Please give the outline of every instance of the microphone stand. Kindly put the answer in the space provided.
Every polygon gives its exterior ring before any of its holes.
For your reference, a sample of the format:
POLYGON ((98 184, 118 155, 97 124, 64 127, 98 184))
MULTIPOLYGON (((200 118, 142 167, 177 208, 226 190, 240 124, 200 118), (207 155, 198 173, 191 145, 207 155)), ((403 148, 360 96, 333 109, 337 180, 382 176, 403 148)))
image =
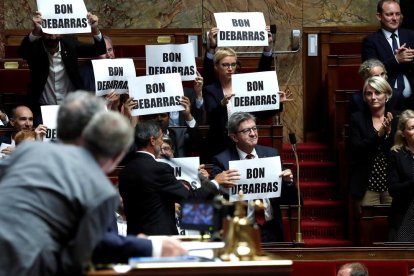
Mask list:
POLYGON ((296 171, 297 177, 296 175, 297 183, 297 196, 298 200, 297 226, 297 230, 295 243, 298 244, 303 244, 304 242, 302 237, 301 226, 301 209, 300 190, 299 163, 298 156, 296 148, 296 143, 294 144, 292 144, 292 149, 295 157, 296 165, 296 171))

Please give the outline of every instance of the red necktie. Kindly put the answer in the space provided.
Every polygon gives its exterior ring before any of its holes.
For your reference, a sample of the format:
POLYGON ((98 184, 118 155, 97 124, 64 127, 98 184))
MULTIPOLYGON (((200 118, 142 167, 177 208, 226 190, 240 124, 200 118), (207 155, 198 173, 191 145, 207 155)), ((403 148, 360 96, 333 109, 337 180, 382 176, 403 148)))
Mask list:
MULTIPOLYGON (((259 209, 255 208, 255 215, 256 223, 259 225, 264 225, 265 221, 266 223, 264 209, 259 209)), ((247 156, 246 154, 246 159, 253 159, 256 157, 252 154, 248 154, 247 156)), ((263 201, 261 198, 260 201, 263 205, 263 201)))

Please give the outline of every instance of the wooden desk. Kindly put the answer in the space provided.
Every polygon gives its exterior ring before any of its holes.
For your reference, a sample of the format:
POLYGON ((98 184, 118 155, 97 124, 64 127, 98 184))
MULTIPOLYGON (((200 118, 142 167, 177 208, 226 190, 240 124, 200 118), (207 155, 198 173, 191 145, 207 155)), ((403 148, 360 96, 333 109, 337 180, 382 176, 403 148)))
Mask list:
MULTIPOLYGON (((121 274, 130 276, 135 275, 145 276, 148 275, 192 275, 202 276, 233 275, 241 276, 239 275, 256 275, 289 276, 292 270, 292 261, 288 260, 272 260, 270 261, 253 261, 249 262, 245 261, 239 262, 214 262, 180 263, 160 263, 156 264, 144 263, 139 265, 139 268, 131 270, 127 273, 121 274)), ((101 270, 103 271, 89 272, 86 276, 109 276, 118 275, 121 273, 117 273, 112 270, 101 270)))

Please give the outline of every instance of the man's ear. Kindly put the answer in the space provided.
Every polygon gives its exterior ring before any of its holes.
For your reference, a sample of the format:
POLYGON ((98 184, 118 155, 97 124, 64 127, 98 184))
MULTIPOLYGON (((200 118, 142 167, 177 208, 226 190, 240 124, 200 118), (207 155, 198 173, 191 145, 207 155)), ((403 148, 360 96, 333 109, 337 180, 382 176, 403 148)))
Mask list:
POLYGON ((15 127, 14 126, 15 122, 13 118, 11 118, 9 122, 11 126, 15 127))
POLYGON ((378 21, 381 21, 381 14, 380 13, 376 13, 376 17, 378 21))
POLYGON ((156 141, 155 137, 151 136, 150 140, 150 144, 153 146, 155 146, 155 141, 156 141))
POLYGON ((235 134, 229 134, 230 139, 236 143, 238 142, 238 140, 235 134))

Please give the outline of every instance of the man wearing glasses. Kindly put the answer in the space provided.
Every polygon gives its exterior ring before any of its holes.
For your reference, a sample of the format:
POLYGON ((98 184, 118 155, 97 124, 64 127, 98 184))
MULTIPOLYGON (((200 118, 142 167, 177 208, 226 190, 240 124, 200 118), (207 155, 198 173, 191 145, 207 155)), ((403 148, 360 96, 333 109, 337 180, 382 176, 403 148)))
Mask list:
MULTIPOLYGON (((213 167, 211 175, 214 176, 229 169, 229 161, 234 160, 240 160, 279 156, 278 151, 274 148, 258 145, 258 133, 255 118, 252 114, 245 112, 234 112, 229 119, 228 124, 229 137, 235 144, 212 158, 213 167)), ((248 208, 247 216, 261 228, 262 242, 279 242, 284 241, 283 228, 280 206, 282 197, 290 199, 296 203, 296 190, 293 184, 293 175, 290 169, 282 170, 282 193, 280 198, 276 198, 264 199, 265 206, 263 222, 259 222, 258 215, 253 209, 248 208)), ((233 179, 227 179, 227 181, 233 181, 233 179)))

